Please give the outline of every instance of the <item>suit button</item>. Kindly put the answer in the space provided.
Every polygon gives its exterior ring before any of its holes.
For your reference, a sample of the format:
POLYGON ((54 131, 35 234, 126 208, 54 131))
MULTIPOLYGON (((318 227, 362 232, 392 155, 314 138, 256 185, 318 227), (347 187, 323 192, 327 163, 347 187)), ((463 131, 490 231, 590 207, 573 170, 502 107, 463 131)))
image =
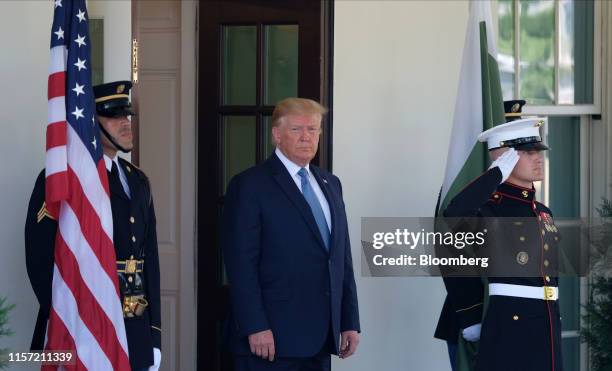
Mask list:
POLYGON ((544 236, 546 232, 545 231, 543 228, 541 231, 542 236, 544 236))
POLYGON ((550 277, 549 276, 545 276, 545 278, 546 282, 550 282, 550 277))
POLYGON ((511 318, 514 318, 512 319, 516 321, 519 320, 519 316, 517 315, 515 315, 511 318))
POLYGON ((133 241, 131 242, 136 242, 136 237, 134 236, 132 236, 131 240, 133 241))
POLYGON ((129 276, 128 278, 128 282, 132 283, 133 281, 133 280, 132 276, 129 276))
POLYGON ((519 239, 522 243, 523 242, 525 241, 525 237, 524 236, 520 236, 519 239))
POLYGON ((547 267, 549 266, 549 261, 548 260, 544 260, 544 266, 547 267))
POLYGON ((130 223, 134 224, 135 223, 135 219, 132 215, 129 220, 130 222, 130 223))
POLYGON ((545 243, 543 247, 545 251, 548 251, 549 247, 549 245, 545 243))

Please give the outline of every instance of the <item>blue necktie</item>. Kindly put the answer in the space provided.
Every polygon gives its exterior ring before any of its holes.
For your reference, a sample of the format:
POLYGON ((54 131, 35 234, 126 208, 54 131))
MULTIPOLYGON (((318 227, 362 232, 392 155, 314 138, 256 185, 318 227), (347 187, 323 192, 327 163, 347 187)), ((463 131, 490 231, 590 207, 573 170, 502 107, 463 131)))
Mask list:
POLYGON ((330 233, 323 210, 310 184, 309 179, 308 172, 305 168, 301 168, 298 172, 298 174, 301 178, 301 187, 303 195, 311 209, 323 241, 327 250, 329 250, 330 240, 330 233))

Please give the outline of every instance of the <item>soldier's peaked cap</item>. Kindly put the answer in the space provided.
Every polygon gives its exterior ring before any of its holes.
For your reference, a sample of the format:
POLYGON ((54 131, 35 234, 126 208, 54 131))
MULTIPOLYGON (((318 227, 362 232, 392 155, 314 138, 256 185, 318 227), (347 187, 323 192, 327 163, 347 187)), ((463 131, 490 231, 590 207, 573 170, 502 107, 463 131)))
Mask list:
POLYGON ((541 142, 540 127, 545 123, 546 119, 535 117, 512 121, 494 127, 481 133, 478 137, 479 142, 487 142, 489 150, 498 148, 511 147, 520 150, 546 150, 549 148, 541 142))
POLYGON ((129 94, 132 84, 130 81, 116 81, 98 85, 93 87, 96 105, 96 111, 98 115, 106 117, 117 117, 134 115, 129 98, 129 94))

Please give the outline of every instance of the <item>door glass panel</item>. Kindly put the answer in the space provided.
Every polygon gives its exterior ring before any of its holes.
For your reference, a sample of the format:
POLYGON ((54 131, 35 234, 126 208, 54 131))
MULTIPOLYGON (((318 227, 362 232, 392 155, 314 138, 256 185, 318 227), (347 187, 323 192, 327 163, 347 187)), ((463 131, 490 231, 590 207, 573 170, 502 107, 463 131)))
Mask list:
POLYGON ((224 144, 223 173, 224 178, 223 189, 225 190, 230 179, 238 173, 256 164, 256 121, 254 116, 224 116, 223 121, 224 144))
POLYGON ((530 104, 549 104, 554 103, 554 88, 555 76, 554 72, 555 50, 554 44, 555 38, 555 26, 554 2, 549 0, 521 0, 520 5, 520 96, 527 100, 530 104))
POLYGON ((297 96, 298 66, 298 25, 268 25, 263 27, 264 47, 264 99, 265 105, 274 105, 284 98, 297 96))
POLYGON ((515 40, 514 29, 514 4, 513 0, 498 0, 498 62, 503 95, 503 100, 508 100, 513 99, 514 93, 515 65, 515 61, 514 44, 515 40))
POLYGON ((222 54, 223 61, 222 70, 222 104, 227 105, 254 105, 256 101, 257 30, 256 26, 223 26, 222 31, 222 54))
POLYGON ((276 146, 273 140, 272 135, 271 116, 263 116, 263 142, 264 154, 263 158, 265 159, 269 157, 274 151, 276 146))

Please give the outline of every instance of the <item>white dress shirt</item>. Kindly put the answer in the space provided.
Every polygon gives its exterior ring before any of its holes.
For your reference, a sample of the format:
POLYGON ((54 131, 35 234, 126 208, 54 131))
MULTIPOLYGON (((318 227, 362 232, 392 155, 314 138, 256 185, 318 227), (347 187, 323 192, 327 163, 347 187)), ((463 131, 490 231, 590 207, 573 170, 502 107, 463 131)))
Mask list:
MULTIPOLYGON (((309 169, 309 163, 304 167, 307 170, 309 182, 322 208, 330 233, 332 226, 331 217, 329 205, 318 183, 309 169)), ((301 179, 302 179, 298 173, 301 167, 290 160, 276 147, 275 153, 284 165, 294 181, 300 192, 302 192, 301 185, 301 179)))
POLYGON ((112 163, 115 162, 116 166, 117 166, 119 174, 119 178, 123 188, 127 196, 131 199, 131 195, 128 183, 127 178, 122 168, 119 164, 118 159, 118 155, 117 155, 112 159, 105 154, 103 155, 104 159, 107 170, 107 171, 111 172, 112 168, 112 163))

